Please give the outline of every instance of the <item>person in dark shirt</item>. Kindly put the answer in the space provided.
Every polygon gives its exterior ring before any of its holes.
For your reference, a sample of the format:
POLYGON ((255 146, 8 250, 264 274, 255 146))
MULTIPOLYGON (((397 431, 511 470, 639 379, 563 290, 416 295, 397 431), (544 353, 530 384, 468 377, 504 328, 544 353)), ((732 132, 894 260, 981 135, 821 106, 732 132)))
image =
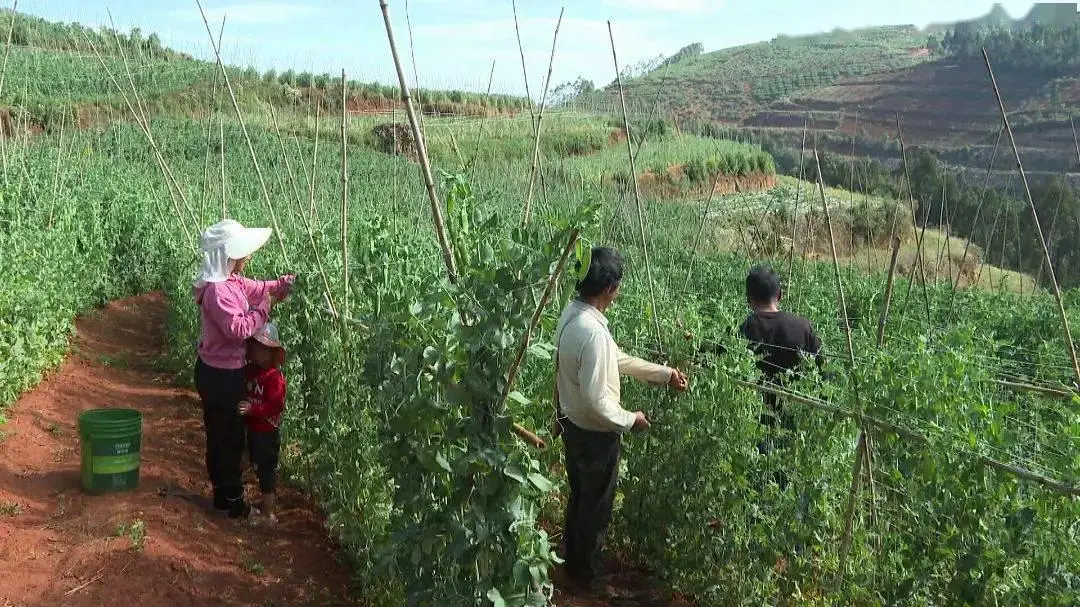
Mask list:
MULTIPOLYGON (((740 333, 749 343, 749 347, 758 357, 757 365, 762 375, 760 382, 780 386, 784 385, 789 372, 797 376, 804 356, 814 356, 819 369, 823 366, 822 345, 809 320, 803 317, 780 310, 779 305, 783 295, 780 277, 768 266, 754 266, 746 278, 746 296, 751 312, 740 328, 740 333)), ((788 431, 794 430, 793 420, 774 393, 762 393, 766 409, 759 421, 769 429, 769 435, 775 434, 777 429, 788 431)), ((778 446, 774 438, 770 436, 758 446, 759 453, 767 454, 778 446)), ((787 484, 785 475, 777 474, 777 482, 783 488, 787 484)))
POLYGON ((811 355, 816 357, 819 368, 823 365, 824 360, 821 354, 821 343, 808 319, 780 310, 779 305, 783 295, 780 278, 769 266, 756 266, 750 270, 746 280, 746 298, 752 311, 740 328, 740 334, 749 341, 751 350, 759 357, 758 366, 765 379, 783 384, 782 375, 789 371, 797 371, 804 356, 811 355))

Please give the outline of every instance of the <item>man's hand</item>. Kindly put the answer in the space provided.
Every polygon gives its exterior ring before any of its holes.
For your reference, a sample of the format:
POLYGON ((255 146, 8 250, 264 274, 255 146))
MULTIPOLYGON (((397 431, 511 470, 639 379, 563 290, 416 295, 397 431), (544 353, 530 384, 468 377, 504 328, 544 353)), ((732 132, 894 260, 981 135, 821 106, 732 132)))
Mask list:
POLYGON ((238 406, 238 413, 241 415, 247 415, 250 410, 252 406, 250 402, 246 401, 241 401, 238 406))
POLYGON ((635 420, 631 430, 635 432, 640 432, 646 430, 651 427, 651 426, 644 412, 638 410, 635 414, 635 420))
POLYGON ((682 392, 686 390, 688 386, 688 377, 683 373, 677 369, 673 369, 668 384, 669 386, 677 391, 682 392))

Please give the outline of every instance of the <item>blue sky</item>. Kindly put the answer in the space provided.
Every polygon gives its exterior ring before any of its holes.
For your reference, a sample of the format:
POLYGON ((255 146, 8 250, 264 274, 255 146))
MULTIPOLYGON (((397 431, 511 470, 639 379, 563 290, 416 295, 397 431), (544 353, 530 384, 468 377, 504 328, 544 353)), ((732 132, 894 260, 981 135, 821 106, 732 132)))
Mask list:
MULTIPOLYGON (((769 39, 778 34, 801 34, 862 26, 912 23, 919 26, 980 16, 991 10, 992 2, 972 0, 596 0, 568 0, 555 60, 553 84, 583 76, 601 85, 613 80, 614 71, 605 21, 612 20, 622 66, 697 42, 712 50, 769 39)), ((227 16, 225 39, 226 59, 236 65, 337 73, 343 68, 356 80, 395 81, 378 0, 202 0, 216 29, 223 15, 227 16)), ((510 0, 408 0, 421 86, 484 90, 493 59, 496 63, 494 90, 519 94, 524 89, 510 0)), ((50 19, 99 25, 108 23, 107 8, 120 28, 140 27, 146 33, 156 31, 168 45, 201 57, 210 56, 208 39, 194 0, 113 0, 89 2, 77 0, 22 0, 18 9, 50 19)), ((530 85, 536 97, 545 77, 555 23, 563 4, 552 0, 518 0, 530 85)), ((389 0, 399 51, 408 56, 405 0, 389 0)), ((1001 3, 1015 18, 1028 12, 1032 2, 1005 1, 1001 3)))

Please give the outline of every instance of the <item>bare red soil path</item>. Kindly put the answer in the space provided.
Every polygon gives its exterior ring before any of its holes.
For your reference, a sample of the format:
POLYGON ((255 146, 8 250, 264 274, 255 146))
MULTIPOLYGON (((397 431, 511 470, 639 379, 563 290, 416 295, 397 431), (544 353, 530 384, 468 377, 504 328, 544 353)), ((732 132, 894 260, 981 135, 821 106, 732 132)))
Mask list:
POLYGON ((0 606, 257 605, 345 605, 358 603, 349 595, 350 574, 323 530, 321 516, 308 499, 288 488, 282 489, 278 526, 269 528, 231 521, 207 509, 204 502, 191 496, 207 492, 203 459, 204 447, 200 406, 193 391, 175 386, 173 377, 154 368, 162 352, 167 302, 159 295, 146 295, 113 303, 78 321, 72 355, 48 378, 11 407, 0 440, 0 606), (86 495, 80 490, 78 416, 84 410, 100 407, 131 407, 144 413, 141 482, 136 491, 97 497, 86 495))

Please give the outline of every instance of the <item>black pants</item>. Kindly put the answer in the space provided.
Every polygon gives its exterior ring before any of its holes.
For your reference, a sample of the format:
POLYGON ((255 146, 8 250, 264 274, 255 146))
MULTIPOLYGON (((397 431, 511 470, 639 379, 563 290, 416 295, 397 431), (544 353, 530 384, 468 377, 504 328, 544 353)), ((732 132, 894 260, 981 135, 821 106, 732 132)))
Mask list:
POLYGON ((280 430, 275 430, 268 432, 258 432, 248 431, 247 437, 248 441, 249 458, 259 481, 260 491, 264 494, 272 494, 276 492, 276 481, 280 447, 280 430))
POLYGON ((565 527, 566 568, 571 578, 579 584, 590 585, 602 572, 602 546, 612 516, 620 457, 620 437, 617 433, 594 432, 581 429, 565 419, 563 436, 570 493, 567 508, 565 527))
POLYGON ((221 369, 209 366, 199 359, 195 366, 195 385, 202 401, 204 425, 206 437, 206 467, 214 492, 214 506, 220 509, 228 509, 231 515, 239 516, 243 513, 242 461, 246 430, 243 420, 237 409, 245 393, 245 377, 242 369, 221 369))

